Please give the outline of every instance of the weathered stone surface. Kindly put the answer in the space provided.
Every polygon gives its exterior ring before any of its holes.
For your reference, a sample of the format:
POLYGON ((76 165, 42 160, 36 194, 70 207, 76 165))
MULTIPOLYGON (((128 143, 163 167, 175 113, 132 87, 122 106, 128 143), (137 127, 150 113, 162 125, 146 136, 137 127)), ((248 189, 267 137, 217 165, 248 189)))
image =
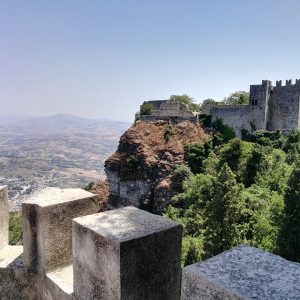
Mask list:
POLYGON ((300 299, 300 264, 288 261, 280 257, 249 246, 241 245, 219 255, 202 262, 191 265, 183 269, 182 278, 182 300, 205 299, 270 299, 274 300, 278 299, 300 299))
POLYGON ((42 289, 40 289, 39 294, 43 300, 57 300, 55 299, 64 300, 68 300, 73 299, 73 267, 74 266, 70 265, 65 267, 56 269, 56 270, 47 273, 43 280, 42 289))
POLYGON ((31 300, 36 299, 35 289, 31 290, 35 283, 32 274, 25 272, 24 268, 23 255, 22 257, 23 247, 21 246, 14 246, 6 245, 0 249, 0 299, 3 300, 22 299, 31 300))
POLYGON ((26 201, 22 204, 23 216, 23 227, 24 231, 23 236, 24 253, 25 265, 28 270, 43 274, 47 271, 55 270, 56 268, 69 265, 72 259, 72 219, 76 217, 91 214, 99 211, 98 200, 98 196, 80 189, 69 189, 47 188, 36 196, 26 201))
POLYGON ((8 199, 7 188, 4 186, 0 186, 0 248, 4 246, 8 245, 8 234, 9 216, 9 210, 8 199))
POLYGON ((77 299, 101 299, 105 300, 124 299, 170 299, 175 300, 180 298, 180 265, 182 226, 175 222, 162 217, 145 212, 132 207, 124 208, 74 219, 73 224, 73 256, 74 278, 74 293, 77 299))

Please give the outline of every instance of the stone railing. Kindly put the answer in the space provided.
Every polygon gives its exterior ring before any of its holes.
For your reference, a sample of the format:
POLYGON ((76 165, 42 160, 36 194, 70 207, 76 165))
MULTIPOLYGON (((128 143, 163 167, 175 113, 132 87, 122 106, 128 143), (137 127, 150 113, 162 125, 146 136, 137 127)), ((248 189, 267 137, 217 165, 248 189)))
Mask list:
POLYGON ((205 261, 186 267, 181 271, 180 265, 182 230, 182 226, 174 221, 132 207, 128 207, 99 213, 98 196, 79 189, 62 189, 51 188, 44 190, 37 196, 23 203, 23 246, 8 246, 8 206, 7 191, 5 187, 0 187, 0 299, 41 299, 45 300, 88 299, 112 300, 117 299, 153 299, 157 300, 196 299, 299 299, 300 264, 289 262, 282 258, 248 246, 241 245, 205 261))

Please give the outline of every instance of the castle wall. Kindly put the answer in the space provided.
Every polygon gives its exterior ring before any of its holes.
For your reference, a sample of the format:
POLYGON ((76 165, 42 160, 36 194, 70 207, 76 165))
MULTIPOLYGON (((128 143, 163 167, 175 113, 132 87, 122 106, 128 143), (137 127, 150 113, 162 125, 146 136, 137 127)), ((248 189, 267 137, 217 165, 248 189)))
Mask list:
POLYGON ((144 101, 142 105, 141 104, 141 108, 144 104, 150 104, 152 105, 154 110, 159 110, 161 105, 161 104, 166 103, 170 100, 150 100, 148 101, 144 101))
POLYGON ((269 116, 267 128, 269 130, 281 130, 285 132, 288 132, 296 128, 300 128, 299 125, 299 117, 300 87, 300 83, 298 80, 296 84, 291 84, 291 81, 287 81, 287 86, 281 86, 281 82, 277 83, 277 85, 273 88, 269 105, 269 116))
POLYGON ((222 119, 224 124, 226 124, 234 129, 238 137, 239 135, 240 137, 241 132, 240 134, 241 129, 245 129, 250 130, 250 123, 252 120, 251 108, 247 105, 233 106, 226 105, 222 106, 216 106, 211 109, 210 112, 213 121, 217 119, 218 118, 222 119))

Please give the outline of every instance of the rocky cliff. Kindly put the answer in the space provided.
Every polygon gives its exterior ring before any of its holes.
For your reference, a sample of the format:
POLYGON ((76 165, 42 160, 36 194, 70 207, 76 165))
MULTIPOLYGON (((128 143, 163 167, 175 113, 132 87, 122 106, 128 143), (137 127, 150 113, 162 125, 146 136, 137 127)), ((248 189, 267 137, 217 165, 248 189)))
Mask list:
POLYGON ((198 143, 207 136, 202 127, 190 122, 183 122, 178 124, 170 125, 166 121, 150 122, 145 122, 139 121, 126 131, 121 137, 117 151, 105 162, 105 170, 110 191, 109 200, 109 205, 116 207, 131 205, 147 209, 154 212, 161 212, 166 206, 176 191, 174 188, 171 175, 174 166, 184 164, 184 148, 185 144, 198 143))

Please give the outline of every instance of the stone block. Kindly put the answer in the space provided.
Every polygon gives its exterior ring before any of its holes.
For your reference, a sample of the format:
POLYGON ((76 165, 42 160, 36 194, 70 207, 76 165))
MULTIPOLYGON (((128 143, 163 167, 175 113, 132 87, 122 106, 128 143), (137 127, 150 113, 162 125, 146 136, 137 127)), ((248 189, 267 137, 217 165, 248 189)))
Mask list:
POLYGON ((127 299, 142 299, 173 300, 180 299, 180 287, 181 269, 180 265, 182 230, 182 226, 172 220, 143 211, 133 207, 128 207, 74 219, 73 224, 73 257, 74 279, 74 294, 76 299, 100 299, 104 300, 127 299))
POLYGON ((71 264, 72 260, 72 219, 78 217, 94 213, 99 211, 98 196, 86 191, 79 189, 69 189, 47 188, 32 198, 26 201, 22 204, 23 218, 23 238, 25 267, 29 271, 36 272, 43 274, 54 269, 71 264))
POLYGON ((0 248, 5 246, 8 245, 8 235, 9 217, 9 207, 8 200, 7 187, 5 186, 0 186, 0 248))
POLYGON ((300 264, 288 261, 280 257, 252 247, 244 245, 240 245, 207 260, 185 267, 182 273, 182 300, 209 299, 219 300, 228 299, 270 299, 274 300, 285 299, 300 299, 300 264))

